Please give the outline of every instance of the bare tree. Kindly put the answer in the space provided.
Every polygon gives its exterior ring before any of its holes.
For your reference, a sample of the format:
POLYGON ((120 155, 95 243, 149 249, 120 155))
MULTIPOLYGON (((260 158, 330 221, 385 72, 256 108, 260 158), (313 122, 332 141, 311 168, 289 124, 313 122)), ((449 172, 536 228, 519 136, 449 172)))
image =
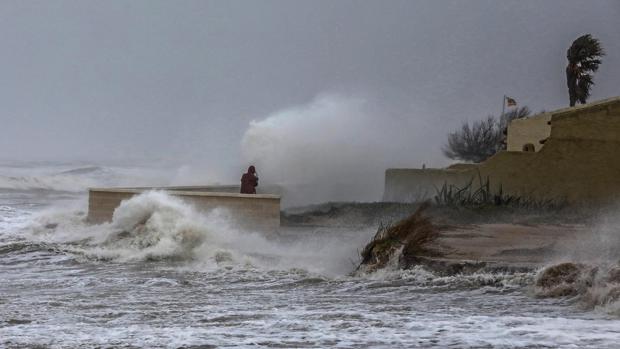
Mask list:
MULTIPOLYGON (((531 113, 529 107, 525 106, 520 108, 516 108, 505 113, 500 117, 499 123, 499 127, 503 135, 501 143, 500 150, 505 150, 507 145, 506 142, 507 134, 507 130, 508 126, 512 120, 524 118, 528 117, 531 113)), ((541 111, 538 113, 542 113, 545 111, 541 111)))
MULTIPOLYGON (((522 107, 513 109, 505 113, 501 116, 499 121, 499 125, 502 130, 506 129, 511 121, 517 119, 528 117, 532 113, 528 106, 524 106, 522 107)), ((542 113, 543 111, 539 112, 542 113)))
POLYGON ((462 125, 461 130, 448 134, 448 142, 443 151, 448 158, 474 162, 478 163, 483 161, 494 154, 499 150, 498 145, 501 144, 501 134, 497 132, 497 121, 493 116, 489 116, 486 120, 476 121, 471 125, 467 122, 462 125))
POLYGON ((505 131, 508 125, 512 120, 526 117, 530 115, 530 109, 526 106, 509 111, 498 118, 491 115, 486 118, 488 119, 473 122, 471 125, 467 122, 462 125, 461 129, 449 134, 447 143, 442 149, 445 156, 451 159, 466 161, 477 163, 484 161, 496 153, 500 150, 505 149, 505 131))

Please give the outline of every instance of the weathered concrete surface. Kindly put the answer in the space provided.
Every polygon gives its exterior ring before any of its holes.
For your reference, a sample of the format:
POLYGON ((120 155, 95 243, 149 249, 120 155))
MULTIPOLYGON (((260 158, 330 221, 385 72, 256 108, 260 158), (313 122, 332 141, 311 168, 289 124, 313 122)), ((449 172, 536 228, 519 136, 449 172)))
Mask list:
MULTIPOLYGON (((157 187, 158 188, 150 187, 138 187, 116 188, 119 189, 128 189, 151 190, 155 189, 159 190, 172 191, 181 191, 204 192, 233 193, 240 193, 240 185, 212 185, 210 186, 179 186, 157 187)), ((276 185, 261 185, 255 189, 257 189, 257 194, 270 194, 282 196, 284 189, 283 187, 276 185)))
POLYGON ((171 187, 167 188, 90 188, 89 193, 89 200, 88 221, 92 223, 101 223, 111 220, 114 211, 122 201, 149 190, 157 189, 164 190, 171 195, 177 197, 190 204, 200 211, 208 211, 220 207, 230 210, 236 219, 236 223, 245 228, 267 231, 278 230, 280 223, 280 197, 276 195, 264 194, 241 194, 233 192, 216 192, 204 190, 206 187, 171 187))
POLYGON ((421 169, 390 169, 386 170, 384 201, 408 202, 436 192, 436 187, 440 187, 445 183, 460 186, 472 180, 476 183, 479 178, 489 178, 492 192, 498 192, 501 187, 503 193, 527 199, 564 201, 570 203, 586 203, 607 204, 615 202, 620 196, 620 104, 620 97, 552 112, 550 136, 538 152, 507 151, 500 152, 481 164, 437 170, 421 169))

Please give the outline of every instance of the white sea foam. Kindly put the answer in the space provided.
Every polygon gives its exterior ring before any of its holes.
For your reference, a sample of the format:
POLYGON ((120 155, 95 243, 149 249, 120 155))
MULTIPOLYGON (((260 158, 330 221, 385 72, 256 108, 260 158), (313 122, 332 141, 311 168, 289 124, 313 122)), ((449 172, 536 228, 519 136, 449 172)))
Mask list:
MULTIPOLYGON (((222 210, 203 213, 162 192, 149 192, 126 201, 117 210, 111 223, 92 225, 85 224, 84 203, 26 215, 8 238, 15 248, 2 249, 0 279, 0 347, 185 347, 203 345, 249 347, 286 345, 293 347, 474 347, 501 347, 614 348, 618 342, 617 318, 594 312, 577 312, 561 299, 541 299, 529 296, 524 288, 532 274, 480 274, 441 276, 421 267, 405 271, 393 269, 356 277, 346 275, 354 269, 357 252, 374 231, 310 231, 298 236, 296 231, 283 231, 280 238, 236 229, 229 214, 222 210), (31 243, 33 248, 17 249, 31 243)), ((11 217, 20 211, 9 207, 0 210, 11 217)))
POLYGON ((578 238, 562 242, 561 252, 554 256, 548 264, 540 270, 536 277, 537 285, 535 292, 538 296, 547 297, 571 297, 582 308, 620 316, 620 219, 618 207, 611 207, 597 217, 597 222, 591 229, 589 233, 578 238))
POLYGON ((85 222, 83 212, 60 210, 47 210, 36 215, 27 231, 30 238, 40 241, 66 244, 68 249, 91 258, 122 261, 158 260, 162 259, 185 260, 192 263, 193 268, 210 268, 217 264, 252 265, 267 269, 293 269, 298 268, 331 275, 349 273, 354 266, 358 248, 371 232, 348 235, 304 234, 287 241, 255 231, 241 230, 234 225, 234 218, 226 209, 215 209, 209 212, 198 212, 190 205, 163 192, 150 191, 122 202, 114 212, 112 222, 98 225, 90 225, 85 222))

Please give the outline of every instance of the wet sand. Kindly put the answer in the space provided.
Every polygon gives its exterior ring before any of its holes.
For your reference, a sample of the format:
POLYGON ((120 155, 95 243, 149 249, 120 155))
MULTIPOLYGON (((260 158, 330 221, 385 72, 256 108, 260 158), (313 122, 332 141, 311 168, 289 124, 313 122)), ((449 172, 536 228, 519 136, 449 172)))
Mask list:
POLYGON ((584 225, 541 225, 497 224, 482 224, 478 225, 464 225, 444 227, 438 240, 429 246, 430 253, 423 256, 433 259, 457 262, 481 262, 506 265, 517 265, 531 267, 541 266, 550 260, 559 256, 565 252, 568 246, 573 246, 578 243, 579 237, 588 233, 588 228, 584 225))
MULTIPOLYGON (((444 271, 449 274, 477 270, 481 268, 518 269, 536 269, 544 266, 551 262, 560 261, 576 251, 594 235, 593 225, 599 212, 594 210, 567 208, 555 210, 531 210, 505 207, 471 208, 455 208, 431 206, 427 213, 440 230, 439 238, 428 245, 426 251, 409 260, 404 261, 400 267, 410 268, 418 264, 424 264, 435 270, 444 271)), ((372 203, 328 203, 312 207, 285 212, 282 217, 283 226, 287 231, 314 229, 318 230, 325 229, 332 231, 335 229, 365 231, 370 239, 378 226, 395 223, 411 214, 418 208, 418 204, 372 203)))

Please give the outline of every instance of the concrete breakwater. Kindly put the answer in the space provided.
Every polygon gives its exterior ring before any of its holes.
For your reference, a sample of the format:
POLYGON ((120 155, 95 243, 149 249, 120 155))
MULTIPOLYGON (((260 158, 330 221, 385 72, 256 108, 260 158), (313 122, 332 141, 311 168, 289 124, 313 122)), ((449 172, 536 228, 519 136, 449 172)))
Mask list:
POLYGON ((123 201, 147 191, 156 190, 161 190, 190 204, 200 211, 207 211, 217 208, 223 208, 229 210, 235 218, 235 223, 244 228, 265 231, 276 231, 280 225, 280 196, 269 194, 238 194, 238 187, 233 186, 211 187, 202 187, 192 186, 190 187, 149 187, 127 188, 93 188, 89 189, 88 215, 87 220, 91 223, 99 223, 111 221, 114 211, 123 201))

